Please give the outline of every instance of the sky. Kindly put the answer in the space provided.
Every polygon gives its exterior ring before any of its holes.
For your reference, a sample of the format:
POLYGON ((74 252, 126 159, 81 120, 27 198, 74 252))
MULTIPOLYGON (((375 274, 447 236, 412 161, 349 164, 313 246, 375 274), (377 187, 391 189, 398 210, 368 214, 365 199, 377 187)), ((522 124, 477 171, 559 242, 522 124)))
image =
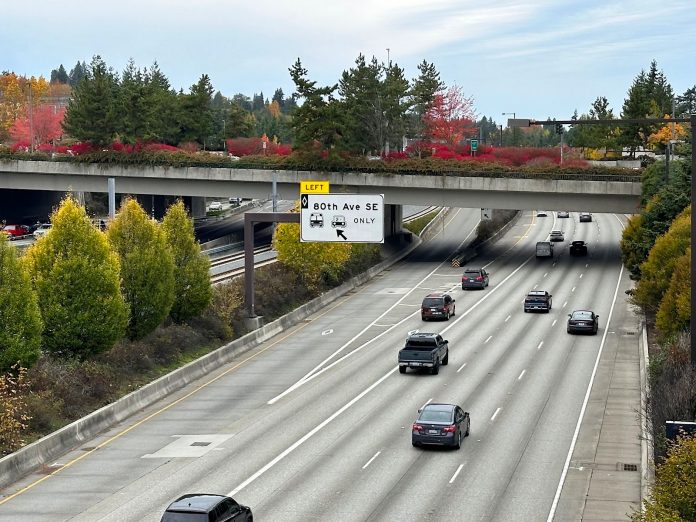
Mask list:
POLYGON ((88 62, 97 54, 119 73, 131 57, 138 67, 148 67, 156 60, 174 88, 186 90, 204 74, 208 74, 215 90, 229 97, 239 92, 249 96, 261 92, 269 99, 278 87, 288 96, 295 90, 287 69, 300 57, 310 79, 323 86, 337 83, 343 71, 352 67, 359 54, 400 64, 409 80, 418 76, 417 65, 425 60, 434 64, 446 85, 459 85, 465 95, 473 97, 476 114, 504 123, 508 117, 569 119, 575 110, 586 114, 597 96, 605 96, 617 117, 632 81, 654 59, 678 95, 696 84, 696 7, 693 0, 602 0, 496 0, 489 2, 462 0, 267 0, 263 3, 250 0, 122 0, 106 3, 90 0, 6 0, 3 4, 0 37, 0 68, 22 75, 50 77, 51 70, 63 64, 68 72, 78 60, 88 62))

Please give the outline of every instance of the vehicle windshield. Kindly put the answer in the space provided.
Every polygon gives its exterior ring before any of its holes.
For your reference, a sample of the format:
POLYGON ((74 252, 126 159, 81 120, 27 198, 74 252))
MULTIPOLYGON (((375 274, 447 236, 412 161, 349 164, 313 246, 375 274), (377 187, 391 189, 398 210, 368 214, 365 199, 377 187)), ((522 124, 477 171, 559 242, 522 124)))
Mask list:
POLYGON ((418 421, 429 422, 440 422, 445 423, 452 422, 452 413, 448 411, 437 410, 433 409, 426 409, 421 412, 421 414, 418 421))
POLYGON ((423 302, 423 306, 427 307, 431 307, 442 306, 444 303, 444 298, 425 298, 423 302))

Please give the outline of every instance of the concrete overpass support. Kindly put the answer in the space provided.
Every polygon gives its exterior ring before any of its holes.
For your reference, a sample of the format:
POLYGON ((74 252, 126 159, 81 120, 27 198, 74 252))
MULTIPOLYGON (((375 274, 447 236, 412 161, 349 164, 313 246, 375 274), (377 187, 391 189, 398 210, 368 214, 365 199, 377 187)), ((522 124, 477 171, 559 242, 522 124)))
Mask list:
POLYGON ((190 197, 190 203, 186 202, 187 206, 190 210, 191 217, 196 218, 201 218, 206 216, 206 202, 204 197, 190 197))
POLYGON ((402 205, 398 205, 386 204, 384 211, 384 237, 386 242, 392 241, 400 239, 403 222, 403 209, 402 205))

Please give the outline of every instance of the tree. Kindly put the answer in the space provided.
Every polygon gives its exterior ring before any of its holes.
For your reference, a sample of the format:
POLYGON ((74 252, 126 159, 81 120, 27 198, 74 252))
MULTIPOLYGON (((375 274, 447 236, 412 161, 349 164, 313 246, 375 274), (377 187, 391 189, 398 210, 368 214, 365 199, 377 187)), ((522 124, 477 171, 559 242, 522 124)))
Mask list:
POLYGON ((295 98, 305 101, 293 111, 292 127, 297 148, 311 148, 317 142, 322 146, 330 150, 341 144, 345 128, 342 112, 337 101, 332 95, 338 86, 317 87, 316 82, 307 79, 308 70, 303 67, 299 58, 289 70, 291 77, 296 87, 295 98))
POLYGON ((39 306, 44 324, 42 339, 42 349, 58 356, 85 359, 111 348, 115 342, 123 336, 128 320, 128 310, 120 290, 120 266, 118 256, 111 248, 104 234, 92 225, 83 207, 73 197, 67 196, 50 218, 53 225, 51 232, 28 249, 24 259, 33 285, 37 293, 39 306))
POLYGON ((42 323, 36 294, 31 286, 29 278, 17 255, 17 250, 9 244, 6 234, 0 233, 0 322, 3 326, 0 330, 0 374, 9 371, 13 365, 17 364, 25 368, 31 367, 39 357, 40 351, 42 323))
POLYGON ((175 299, 169 314, 175 322, 183 322, 202 313, 210 303, 212 295, 209 271, 210 265, 209 259, 201 253, 199 243, 195 240, 193 222, 187 213, 183 203, 179 201, 168 208, 162 223, 162 227, 168 244, 173 254, 174 266, 174 289, 175 299))
POLYGON ((691 302, 690 296, 691 288, 691 247, 687 247, 685 254, 678 258, 675 262, 669 285, 660 303, 656 318, 656 325, 666 339, 682 330, 689 330, 690 326, 691 302))
POLYGON ((32 108, 39 106, 50 93, 50 84, 42 77, 37 78, 33 77, 29 78, 17 76, 15 73, 4 73, 0 75, 0 140, 6 139, 9 129, 17 119, 22 117, 28 113, 29 102, 30 98, 32 102, 32 108))
POLYGON ((150 218, 136 200, 128 198, 122 202, 119 213, 109 226, 107 232, 108 239, 120 258, 122 292, 130 311, 127 334, 130 339, 140 339, 157 328, 169 314, 175 299, 174 286, 174 259, 163 231, 156 222, 150 218))
POLYGON ((300 243, 300 226, 296 223, 278 224, 273 240, 273 244, 278 253, 278 261, 287 266, 300 275, 305 283, 310 288, 317 288, 322 280, 336 281, 344 265, 350 256, 351 245, 338 243, 300 243))
POLYGON ((474 123, 476 117, 472 98, 464 96, 460 87, 455 84, 443 94, 436 94, 432 105, 424 117, 425 129, 425 135, 435 141, 440 141, 450 144, 459 144, 466 136, 475 135, 476 131, 474 123))
POLYGON ((675 116, 680 117, 685 117, 691 114, 696 113, 696 84, 694 86, 688 89, 680 96, 676 98, 677 103, 675 116))
MULTIPOLYGON (((669 123, 661 126, 652 134, 648 137, 648 143, 665 147, 672 140, 684 139, 687 135, 685 127, 678 123, 669 123)), ((664 118, 668 118, 671 116, 667 114, 664 118)))
POLYGON ((85 78, 88 74, 88 68, 86 62, 81 62, 78 60, 76 64, 70 72, 69 75, 69 83, 73 88, 77 86, 83 78, 85 78))
POLYGON ((665 235, 658 237, 650 251, 646 261, 640 267, 641 278, 636 287, 633 298, 636 303, 645 309, 651 311, 657 311, 665 293, 669 287, 676 261, 684 254, 690 243, 691 223, 690 207, 687 207, 674 221, 665 235))
POLYGON ((10 136, 17 142, 22 142, 38 144, 48 143, 60 139, 63 133, 61 125, 65 114, 65 108, 58 108, 53 105, 44 104, 33 109, 30 123, 29 115, 17 119, 9 130, 10 136), (32 130, 33 132, 33 142, 32 139, 32 130))
POLYGON ((66 84, 69 83, 69 77, 67 72, 62 64, 60 64, 59 68, 51 71, 50 82, 51 84, 58 83, 66 84))
POLYGON ((167 78, 159 68, 158 63, 154 62, 144 75, 145 90, 144 95, 148 109, 148 134, 152 139, 176 146, 180 141, 179 112, 179 106, 176 93, 170 88, 170 84, 167 78))
POLYGON ((143 140, 147 141, 154 137, 150 131, 151 125, 150 117, 152 113, 153 100, 146 88, 144 73, 137 69, 132 57, 128 62, 121 76, 120 84, 115 102, 115 111, 117 115, 117 132, 122 143, 132 143, 143 140))
POLYGON ((214 90, 208 75, 203 74, 200 78, 197 83, 191 86, 189 94, 180 95, 181 140, 185 142, 188 141, 195 141, 205 146, 207 139, 211 136, 212 132, 213 120, 211 107, 211 103, 214 90))
POLYGON ((411 132, 417 137, 421 137, 424 130, 423 118, 430 109, 435 99, 436 95, 442 93, 445 87, 444 83, 440 80, 440 75, 433 64, 424 60, 418 66, 419 76, 413 80, 412 84, 411 93, 412 98, 411 105, 412 109, 411 128, 411 132))
POLYGON ((667 460, 656 469, 656 478, 649 498, 644 501, 644 511, 634 513, 631 518, 635 522, 686 522, 696 520, 696 437, 682 437, 669 448, 667 460))
POLYGON ((79 140, 89 141, 99 145, 106 145, 111 143, 117 132, 117 122, 116 105, 118 82, 114 71, 108 67, 99 55, 93 58, 85 77, 74 87, 73 96, 70 101, 63 122, 63 129, 71 136, 79 140))

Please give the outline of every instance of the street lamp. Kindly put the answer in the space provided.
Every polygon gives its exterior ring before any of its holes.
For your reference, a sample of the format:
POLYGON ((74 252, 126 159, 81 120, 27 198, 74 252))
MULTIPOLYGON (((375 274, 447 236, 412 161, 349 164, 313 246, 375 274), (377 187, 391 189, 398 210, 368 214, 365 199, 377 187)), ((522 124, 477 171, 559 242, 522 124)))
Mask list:
MULTIPOLYGON (((513 145, 515 146, 517 145, 517 141, 516 136, 517 136, 516 131, 516 127, 513 127, 513 145)), ((516 120, 516 113, 514 112, 503 112, 502 115, 504 116, 508 115, 512 115, 514 120, 515 118, 516 120)), ((502 138, 501 141, 502 143, 502 138)))

